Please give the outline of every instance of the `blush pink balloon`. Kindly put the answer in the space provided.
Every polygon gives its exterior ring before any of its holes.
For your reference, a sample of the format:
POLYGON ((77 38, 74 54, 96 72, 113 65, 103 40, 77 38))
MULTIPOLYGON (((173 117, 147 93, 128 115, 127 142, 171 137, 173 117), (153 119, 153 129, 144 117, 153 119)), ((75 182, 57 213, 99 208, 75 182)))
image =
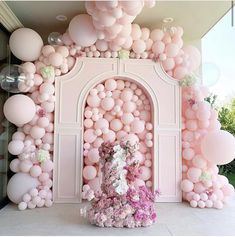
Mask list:
POLYGON ((52 161, 51 160, 47 160, 41 163, 41 168, 43 172, 49 172, 53 170, 54 165, 52 161))
POLYGON ((164 36, 164 32, 163 31, 159 29, 157 29, 153 30, 150 34, 150 38, 154 41, 161 41, 162 40, 164 36))
POLYGON ((30 174, 32 177, 36 177, 40 176, 40 175, 42 172, 42 170, 40 166, 36 165, 32 166, 30 170, 30 174))
POLYGON ((134 52, 139 54, 144 52, 146 48, 146 44, 145 44, 144 40, 138 39, 139 40, 135 40, 132 45, 132 48, 134 52))
POLYGON ((137 133, 138 134, 143 132, 145 128, 145 123, 144 121, 135 119, 131 124, 131 130, 133 133, 137 133))
POLYGON ((101 187, 101 182, 99 177, 95 177, 94 179, 88 181, 88 184, 93 191, 100 191, 101 187))
POLYGON ((116 138, 116 135, 114 131, 110 130, 109 131, 109 132, 105 134, 103 134, 103 140, 106 142, 114 142, 116 138))
POLYGON ((55 53, 51 53, 48 58, 49 62, 52 66, 57 67, 61 66, 63 62, 63 57, 60 53, 54 52, 55 53))
POLYGON ((177 66, 177 68, 176 66, 173 73, 173 77, 180 80, 184 78, 185 77, 187 73, 187 69, 185 67, 181 66, 177 66))
POLYGON ((42 138, 45 134, 45 129, 38 126, 33 126, 30 131, 30 135, 33 137, 31 138, 38 139, 42 138))
POLYGON ((11 122, 17 125, 22 125, 27 123, 31 121, 33 118, 36 112, 36 109, 35 104, 33 100, 27 96, 19 94, 20 95, 15 95, 8 98, 4 105, 3 111, 6 118, 11 122))
POLYGON ((95 167, 93 166, 85 166, 83 170, 83 177, 87 180, 91 180, 95 178, 97 174, 97 171, 95 167))
POLYGON ((131 113, 135 111, 136 109, 136 104, 134 102, 130 101, 126 101, 123 105, 122 107, 123 111, 127 113, 131 113))
POLYGON ((170 58, 176 57, 179 52, 179 48, 180 49, 178 45, 173 43, 169 43, 171 44, 167 44, 165 50, 166 55, 169 59, 170 58))
POLYGON ((82 14, 75 16, 71 21, 69 25, 69 34, 72 40, 79 45, 83 47, 87 47, 90 46, 96 42, 97 38, 96 32, 92 22, 92 17, 87 14, 82 14))
POLYGON ((186 179, 184 180, 182 180, 181 184, 181 188, 183 192, 191 192, 192 191, 194 186, 193 185, 193 184, 190 180, 186 179))
POLYGON ((162 67, 163 65, 164 70, 169 71, 167 70, 172 70, 175 66, 175 62, 173 58, 167 58, 166 60, 162 62, 162 67))
POLYGON ((99 160, 99 152, 97 148, 94 148, 88 151, 88 155, 87 155, 90 162, 95 163, 97 163, 99 160))
POLYGON ((95 134, 95 131, 92 129, 87 129, 84 133, 84 141, 88 143, 93 143, 97 137, 95 134))
POLYGON ((8 145, 8 149, 9 153, 11 153, 13 155, 18 155, 23 152, 24 147, 24 143, 22 141, 18 140, 15 140, 11 141, 8 145))
POLYGON ((226 131, 220 130, 221 131, 211 132, 207 133, 204 137, 201 143, 201 149, 202 153, 205 158, 206 159, 213 164, 221 165, 226 164, 230 162, 234 159, 235 149, 235 139, 232 134, 226 131))
POLYGON ((154 54, 158 55, 164 52, 165 46, 165 44, 161 41, 158 41, 154 42, 152 46, 152 50, 154 54))
POLYGON ((183 150, 182 155, 185 160, 190 160, 194 157, 195 153, 193 149, 191 148, 187 148, 183 150))
POLYGON ((202 170, 198 168, 190 167, 192 168, 189 168, 187 172, 187 176, 190 181, 194 183, 198 182, 200 177, 202 173, 202 170))
POLYGON ((104 111, 109 111, 113 108, 115 103, 114 104, 114 99, 110 97, 105 97, 107 98, 102 99, 101 104, 102 109, 106 110, 104 111))
POLYGON ((122 129, 123 125, 121 121, 119 119, 115 119, 111 121, 110 124, 110 128, 114 131, 116 132, 122 129))
POLYGON ((151 169, 145 166, 140 166, 140 169, 139 167, 141 174, 140 175, 140 179, 141 179, 145 181, 149 180, 151 178, 152 174, 152 173, 151 169))

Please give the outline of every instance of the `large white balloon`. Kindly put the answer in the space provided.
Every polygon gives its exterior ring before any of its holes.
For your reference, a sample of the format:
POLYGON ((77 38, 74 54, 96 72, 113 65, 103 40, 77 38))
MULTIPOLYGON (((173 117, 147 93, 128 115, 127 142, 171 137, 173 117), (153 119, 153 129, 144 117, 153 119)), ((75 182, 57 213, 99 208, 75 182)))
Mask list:
POLYGON ((38 59, 41 53, 41 50, 43 46, 43 42, 42 39, 38 33, 31 29, 27 28, 22 28, 15 30, 12 34, 9 41, 9 45, 12 53, 18 58, 23 61, 34 61, 38 59))
POLYGON ((31 121, 34 116, 36 112, 36 108, 35 104, 32 99, 27 96, 19 94, 18 95, 10 96, 12 97, 8 98, 4 105, 4 107, 3 109, 5 117, 11 122, 17 125, 22 125, 27 123, 31 121))
POLYGON ((14 175, 13 175, 9 181, 7 187, 7 194, 10 200, 14 203, 18 204, 21 202, 22 202, 23 195, 28 192, 32 189, 37 187, 40 183, 37 178, 34 178, 29 175, 30 174, 22 173, 18 173, 14 175))
POLYGON ((95 29, 93 25, 91 16, 90 16, 87 14, 82 14, 75 16, 71 21, 69 25, 69 33, 72 40, 79 45, 83 47, 87 47, 90 46, 96 42, 97 38, 96 30, 95 29))

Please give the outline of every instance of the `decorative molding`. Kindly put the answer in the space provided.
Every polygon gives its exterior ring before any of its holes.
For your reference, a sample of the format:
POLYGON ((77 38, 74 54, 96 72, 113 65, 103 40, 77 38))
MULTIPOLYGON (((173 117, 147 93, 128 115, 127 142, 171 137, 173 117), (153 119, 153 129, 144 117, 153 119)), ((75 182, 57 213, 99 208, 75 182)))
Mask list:
POLYGON ((14 30, 18 28, 23 27, 23 25, 15 15, 6 3, 5 1, 1 0, 0 1, 0 22, 9 32, 13 32, 14 30))

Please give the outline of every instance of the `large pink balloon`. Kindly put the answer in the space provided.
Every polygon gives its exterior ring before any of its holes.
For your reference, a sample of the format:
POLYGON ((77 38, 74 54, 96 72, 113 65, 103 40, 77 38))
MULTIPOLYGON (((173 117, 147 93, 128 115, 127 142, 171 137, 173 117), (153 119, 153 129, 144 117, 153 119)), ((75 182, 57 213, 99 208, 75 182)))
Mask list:
POLYGON ((183 49, 183 50, 186 55, 188 55, 189 69, 189 70, 193 71, 197 69, 200 65, 201 61, 201 56, 200 52, 196 47, 189 45, 188 46, 184 46, 183 49))
POLYGON ((18 94, 18 95, 11 96, 5 103, 3 108, 5 117, 11 122, 17 125, 22 125, 27 123, 31 121, 33 118, 36 112, 36 109, 35 104, 32 99, 27 96, 18 94))
POLYGON ((17 204, 21 202, 24 194, 28 192, 33 188, 35 188, 40 184, 37 178, 34 178, 29 175, 29 174, 22 173, 18 173, 14 175, 13 175, 9 181, 7 187, 7 194, 10 200, 15 203, 17 204))
POLYGON ((226 164, 230 162, 234 159, 235 155, 235 139, 233 135, 226 131, 220 130, 221 131, 210 132, 206 134, 201 143, 201 149, 202 153, 207 160, 214 164, 221 165, 226 164))
POLYGON ((93 25, 91 16, 90 16, 87 14, 81 14, 76 16, 71 20, 71 21, 69 25, 69 33, 72 40, 79 45, 83 47, 87 47, 90 46, 96 42, 97 38, 96 31, 93 25))
POLYGON ((41 53, 41 50, 43 46, 43 42, 42 39, 38 33, 31 29, 27 28, 22 28, 15 30, 12 34, 9 41, 9 45, 12 53, 18 58, 23 61, 34 61, 38 59, 41 53))

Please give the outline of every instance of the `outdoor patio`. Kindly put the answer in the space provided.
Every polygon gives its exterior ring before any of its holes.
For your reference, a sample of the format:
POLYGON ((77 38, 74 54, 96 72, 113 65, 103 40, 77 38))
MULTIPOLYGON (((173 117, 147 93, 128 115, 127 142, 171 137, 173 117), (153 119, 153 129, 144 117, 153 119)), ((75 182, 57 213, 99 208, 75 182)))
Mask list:
POLYGON ((235 235, 235 227, 234 223, 235 219, 235 198, 221 210, 209 209, 189 208, 187 203, 160 203, 156 204, 158 212, 158 222, 152 226, 147 228, 137 228, 133 229, 119 228, 100 228, 90 225, 87 220, 79 216, 81 204, 55 204, 50 208, 45 208, 23 211, 19 211, 15 205, 11 204, 7 206, 0 211, 0 234, 3 235, 123 235, 132 236, 141 235, 145 236, 158 235, 235 235))

